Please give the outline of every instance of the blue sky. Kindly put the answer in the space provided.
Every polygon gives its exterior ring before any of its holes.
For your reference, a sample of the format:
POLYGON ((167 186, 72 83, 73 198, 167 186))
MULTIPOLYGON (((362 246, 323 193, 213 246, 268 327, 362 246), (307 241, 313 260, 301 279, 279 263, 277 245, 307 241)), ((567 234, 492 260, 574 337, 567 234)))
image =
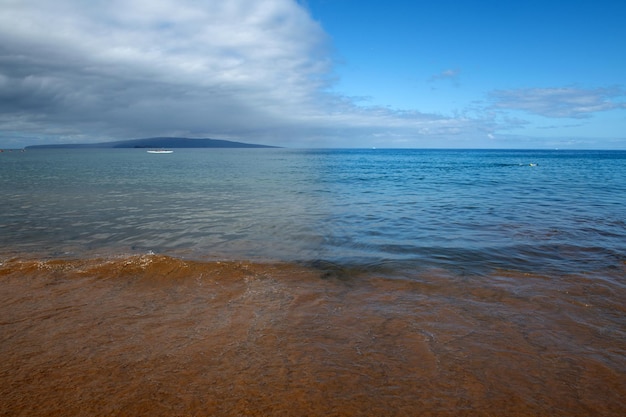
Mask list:
POLYGON ((155 136, 209 137, 292 147, 397 147, 626 149, 626 26, 626 3, 617 1, 499 1, 245 0, 119 0, 101 1, 63 0, 0 0, 0 148, 19 147, 34 144, 108 141, 155 136))

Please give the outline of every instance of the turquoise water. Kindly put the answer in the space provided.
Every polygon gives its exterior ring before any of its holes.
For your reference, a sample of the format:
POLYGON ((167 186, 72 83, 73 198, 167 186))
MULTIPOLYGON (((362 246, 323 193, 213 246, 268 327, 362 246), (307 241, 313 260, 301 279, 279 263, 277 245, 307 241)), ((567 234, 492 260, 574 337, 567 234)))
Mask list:
POLYGON ((0 349, 0 395, 15 414, 57 414, 123 412, 146 415, 245 415, 466 415, 625 416, 626 369, 626 152, 427 150, 178 149, 172 154, 149 154, 139 149, 105 150, 49 150, 0 153, 0 169, 0 349))
POLYGON ((119 253, 157 253, 200 259, 243 259, 316 262, 371 268, 439 267, 470 272, 500 268, 524 271, 584 272, 620 268, 626 258, 626 151, 373 150, 213 149, 178 149, 172 154, 154 155, 138 149, 105 149, 101 150, 38 150, 0 153, 0 249, 5 252, 61 257, 119 253))

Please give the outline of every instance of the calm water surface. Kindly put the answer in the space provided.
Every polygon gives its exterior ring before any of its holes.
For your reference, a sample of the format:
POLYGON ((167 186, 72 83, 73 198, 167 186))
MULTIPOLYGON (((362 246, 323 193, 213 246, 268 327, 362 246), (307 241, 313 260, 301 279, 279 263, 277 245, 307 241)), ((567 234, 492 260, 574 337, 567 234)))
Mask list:
POLYGON ((618 266, 626 254, 626 152, 592 151, 310 150, 267 149, 237 150, 180 150, 168 155, 151 155, 142 150, 55 150, 2 154, 0 169, 2 247, 16 250, 42 252, 57 256, 80 256, 85 252, 165 253, 198 258, 230 258, 309 261, 314 260, 363 265, 402 262, 466 269, 499 268, 577 271, 618 266))
POLYGON ((178 150, 168 155, 151 155, 142 150, 44 150, 0 154, 0 358, 0 415, 301 416, 626 416, 626 152, 601 151, 355 150, 226 149, 178 150))

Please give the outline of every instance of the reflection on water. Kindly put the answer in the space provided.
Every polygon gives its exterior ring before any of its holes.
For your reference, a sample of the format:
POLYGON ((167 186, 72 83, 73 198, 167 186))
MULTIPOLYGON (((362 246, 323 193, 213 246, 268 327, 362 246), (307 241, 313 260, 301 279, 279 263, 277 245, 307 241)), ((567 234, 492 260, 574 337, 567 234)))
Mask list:
POLYGON ((543 275, 502 270, 474 276, 436 269, 363 268, 352 269, 321 261, 305 265, 237 262, 193 262, 156 255, 74 260, 1 259, 0 272, 0 408, 2 415, 121 415, 328 416, 397 415, 620 416, 626 414, 626 322, 626 288, 622 285, 626 267, 593 275, 543 275))

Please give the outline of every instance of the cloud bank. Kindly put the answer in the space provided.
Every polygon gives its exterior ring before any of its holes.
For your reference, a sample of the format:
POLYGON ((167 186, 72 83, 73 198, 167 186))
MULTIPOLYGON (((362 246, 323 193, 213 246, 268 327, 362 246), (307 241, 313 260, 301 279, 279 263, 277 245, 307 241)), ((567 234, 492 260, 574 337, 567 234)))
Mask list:
POLYGON ((136 0, 86 1, 74 0, 2 0, 0 19, 0 120, 3 136, 18 135, 37 141, 91 141, 162 135, 176 135, 240 139, 282 145, 298 142, 304 146, 356 146, 389 133, 390 142, 406 143, 408 139, 423 135, 448 135, 473 129, 474 122, 412 112, 397 112, 382 108, 362 108, 346 98, 330 93, 333 66, 327 35, 302 6, 292 0, 226 1, 136 0))
MULTIPOLYGON (((46 143, 93 142, 159 136, 211 137, 282 146, 311 147, 420 147, 477 146, 490 145, 496 131, 508 125, 492 111, 511 109, 557 117, 582 117, 588 113, 623 106, 609 100, 612 91, 562 89, 499 91, 492 94, 493 106, 458 112, 453 115, 429 114, 414 110, 400 111, 385 107, 363 107, 356 101, 333 92, 334 66, 329 37, 304 6, 295 0, 92 0, 0 0, 0 140, 6 147, 46 143), (568 104, 554 106, 557 99, 568 104)), ((460 70, 447 70, 432 79, 436 80, 457 79, 460 70)))

